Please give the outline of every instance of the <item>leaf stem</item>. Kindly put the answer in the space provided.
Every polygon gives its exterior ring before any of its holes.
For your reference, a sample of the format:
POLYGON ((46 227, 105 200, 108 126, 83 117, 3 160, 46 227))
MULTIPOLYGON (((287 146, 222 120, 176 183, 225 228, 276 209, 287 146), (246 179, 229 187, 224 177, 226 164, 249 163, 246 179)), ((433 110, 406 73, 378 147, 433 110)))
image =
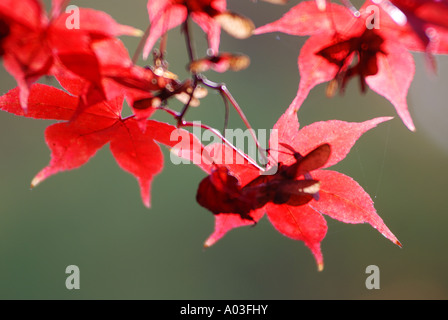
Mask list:
MULTIPOLYGON (((202 75, 191 71, 193 80, 192 88, 189 99, 180 112, 173 115, 177 121, 177 126, 185 126, 185 122, 184 117, 190 106, 191 100, 192 102, 194 92, 199 82, 212 89, 219 91, 224 101, 226 109, 226 118, 224 128, 227 128, 228 114, 228 107, 227 100, 232 105, 247 128, 249 129, 251 136, 255 143, 263 160, 263 162, 268 163, 268 159, 264 153, 265 149, 261 147, 259 142, 247 118, 237 102, 227 88, 225 84, 211 81, 202 75)), ((189 25, 189 14, 184 22, 182 27, 185 37, 187 51, 190 63, 195 62, 195 51, 193 45, 191 33, 189 25)), ((254 160, 250 159, 250 161, 248 156, 240 151, 228 141, 225 138, 218 130, 207 127, 207 128, 215 133, 225 142, 250 162, 256 165, 261 170, 265 170, 260 168, 254 160)))
POLYGON ((246 154, 237 148, 221 134, 218 130, 211 127, 207 125, 200 123, 190 122, 184 121, 182 124, 183 127, 199 127, 203 129, 211 131, 212 133, 216 135, 221 139, 223 143, 227 144, 230 147, 238 154, 241 156, 250 163, 255 166, 258 170, 262 171, 266 171, 256 163, 256 161, 251 158, 246 154))
POLYGON ((360 13, 358 9, 352 4, 350 0, 341 0, 341 2, 344 6, 350 10, 355 17, 359 17, 360 15, 360 13))
MULTIPOLYGON (((201 83, 208 87, 219 91, 223 97, 227 99, 237 112, 239 116, 242 120, 245 125, 250 132, 251 136, 256 144, 257 148, 261 151, 265 151, 267 150, 261 147, 252 127, 249 122, 247 118, 239 105, 230 92, 225 84, 221 83, 216 83, 202 76, 198 76, 201 83)), ((266 164, 268 161, 267 157, 265 156, 263 152, 259 152, 266 164)))
POLYGON ((185 35, 186 44, 187 48, 187 52, 189 57, 190 62, 194 61, 195 59, 194 51, 191 34, 190 32, 189 21, 189 14, 183 24, 183 31, 185 35))
MULTIPOLYGON (((221 139, 222 142, 227 145, 231 148, 238 154, 259 170, 263 172, 266 170, 259 166, 256 161, 251 158, 243 152, 237 148, 229 141, 216 129, 204 124, 196 122, 190 122, 183 120, 178 123, 178 127, 198 127, 210 131, 221 139)), ((162 110, 173 116, 175 119, 179 119, 180 113, 177 112, 169 108, 165 107, 159 107, 158 109, 162 110)))
MULTIPOLYGON (((195 60, 195 56, 194 51, 191 34, 190 35, 189 20, 189 14, 183 24, 183 31, 185 35, 185 39, 186 43, 187 51, 190 63, 195 60)), ((192 89, 190 93, 189 99, 178 116, 177 117, 178 127, 182 122, 184 117, 190 106, 191 102, 193 98, 193 95, 198 83, 198 78, 197 74, 193 72, 192 74, 193 78, 193 82, 192 89)))
POLYGON ((139 42, 137 47, 132 58, 132 61, 134 65, 137 64, 139 57, 144 48, 146 41, 148 38, 150 34, 150 30, 151 24, 149 24, 144 34, 139 42))

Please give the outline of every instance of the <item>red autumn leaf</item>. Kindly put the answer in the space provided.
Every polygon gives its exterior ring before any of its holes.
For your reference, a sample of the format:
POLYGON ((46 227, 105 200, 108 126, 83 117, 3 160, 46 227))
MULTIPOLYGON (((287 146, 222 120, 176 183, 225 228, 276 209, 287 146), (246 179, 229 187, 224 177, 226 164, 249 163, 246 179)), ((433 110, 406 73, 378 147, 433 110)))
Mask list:
MULTIPOLYGON (((244 186, 259 176, 260 172, 256 167, 248 163, 249 162, 239 154, 225 145, 219 144, 215 144, 206 147, 206 152, 216 164, 225 164, 229 171, 237 180, 240 185, 244 186), (226 159, 231 159, 233 160, 226 161, 226 159)), ((264 214, 263 209, 254 209, 250 214, 250 219, 244 218, 239 213, 215 214, 215 224, 214 231, 208 238, 204 244, 205 248, 212 245, 221 238, 229 231, 235 228, 254 224, 262 218, 264 214)), ((206 172, 211 173, 214 167, 212 165, 202 167, 206 172)), ((199 195, 196 196, 205 196, 205 194, 199 195)))
POLYGON ((249 182, 244 186, 241 185, 237 177, 231 174, 225 165, 217 165, 211 171, 209 176, 202 180, 199 186, 196 199, 199 204, 216 214, 223 214, 228 213, 235 214, 239 214, 243 219, 254 220, 250 214, 255 210, 264 207, 267 203, 282 204, 287 204, 293 206, 298 206, 307 203, 317 196, 319 189, 319 181, 314 180, 307 176, 309 172, 323 166, 330 156, 330 146, 327 144, 323 144, 303 157, 297 153, 294 153, 296 162, 290 165, 284 165, 280 162, 275 173, 270 175, 261 175, 249 182))
MULTIPOLYGON (((106 100, 110 100, 121 94, 115 87, 106 84, 110 79, 119 80, 127 78, 131 81, 136 76, 127 74, 135 68, 123 43, 114 37, 121 35, 132 35, 137 36, 142 33, 134 28, 116 23, 111 17, 103 12, 90 9, 79 9, 79 28, 67 28, 66 24, 70 19, 70 13, 64 13, 57 17, 50 26, 49 38, 54 52, 59 61, 52 70, 52 74, 58 76, 67 71, 76 75, 85 80, 78 110, 78 114, 91 105, 106 100)), ((139 89, 148 90, 147 85, 139 89)), ((152 83, 152 77, 145 82, 152 83)))
POLYGON ((1 50, 5 67, 16 80, 21 90, 20 97, 21 105, 26 111, 29 90, 29 86, 42 76, 53 74, 55 67, 63 67, 91 82, 101 92, 99 69, 99 64, 92 48, 92 44, 99 39, 111 38, 121 35, 140 35, 141 31, 134 28, 121 25, 117 23, 109 16, 103 12, 90 9, 79 9, 79 13, 61 13, 61 1, 52 2, 55 6, 52 18, 48 19, 39 0, 29 0, 19 1, 5 0, 0 3, 0 25, 3 30, 0 40, 1 50), (75 15, 79 20, 75 20, 75 25, 67 25, 71 18, 71 14, 75 15))
POLYGON ((210 48, 215 52, 219 52, 220 26, 213 18, 216 14, 226 11, 226 0, 148 0, 147 6, 149 17, 151 24, 150 34, 145 45, 143 53, 144 59, 147 59, 154 45, 159 38, 169 30, 174 28, 185 22, 189 13, 192 18, 207 34, 210 48))
POLYGON ((421 41, 408 41, 410 49, 421 51, 427 51, 429 54, 434 53, 447 53, 448 47, 448 22, 447 18, 448 12, 448 1, 444 0, 427 0, 411 1, 395 0, 385 1, 377 1, 385 11, 388 12, 392 19, 398 23, 413 30, 416 36, 421 41), (394 9, 390 10, 390 2, 394 5, 394 9), (396 7, 402 12, 397 12, 396 7))
POLYGON ((254 28, 252 22, 248 19, 235 13, 231 12, 226 9, 226 0, 148 0, 147 6, 149 17, 151 24, 150 33, 145 45, 143 52, 143 58, 147 59, 156 41, 161 37, 169 30, 174 28, 186 21, 189 15, 198 24, 207 35, 209 48, 216 54, 219 52, 220 34, 222 28, 230 34, 238 38, 245 38, 250 36, 254 28))
POLYGON ((145 120, 153 114, 155 109, 151 103, 157 93, 168 85, 174 86, 173 79, 166 78, 162 72, 134 65, 124 44, 118 39, 115 38, 95 41, 92 45, 93 52, 98 59, 98 74, 100 78, 99 87, 63 68, 55 68, 54 75, 64 88, 73 94, 81 97, 76 115, 80 114, 90 105, 106 100, 112 100, 118 97, 125 96, 129 104, 132 108, 137 119, 142 121, 142 128, 144 128, 145 120), (147 102, 142 106, 143 101, 147 102))
POLYGON ((361 87, 364 92, 367 86, 390 101, 406 126, 413 131, 415 127, 409 113, 406 98, 415 70, 415 66, 412 56, 408 51, 410 42, 418 42, 418 39, 410 34, 409 30, 398 25, 391 20, 384 11, 379 11, 379 28, 368 28, 367 25, 373 14, 368 10, 369 1, 360 10, 360 17, 355 17, 349 9, 335 4, 329 5, 325 11, 319 10, 314 2, 303 2, 294 7, 279 20, 257 29, 256 34, 279 31, 295 35, 311 35, 302 48, 298 60, 300 75, 300 82, 297 94, 297 105, 301 105, 312 88, 321 83, 330 81, 327 93, 332 96, 338 87, 343 91, 348 80, 358 75, 361 87))
POLYGON ((97 40, 106 39, 112 39, 116 36, 125 34, 130 35, 138 35, 141 33, 134 28, 118 24, 108 15, 101 11, 79 8, 79 21, 69 28, 67 26, 68 21, 70 21, 70 13, 64 13, 53 20, 49 27, 49 33, 47 37, 53 52, 67 69, 76 74, 93 83, 98 83, 100 79, 98 59, 94 52, 92 46, 97 40))
POLYGON ((56 17, 59 16, 62 12, 64 5, 68 5, 70 1, 71 0, 52 0, 51 7, 51 15, 52 17, 56 17))
MULTIPOLYGON (((298 106, 293 102, 289 108, 277 122, 274 127, 275 135, 271 136, 271 140, 278 137, 279 151, 277 155, 277 161, 283 166, 290 166, 297 163, 297 154, 305 155, 310 153, 314 150, 319 150, 319 146, 326 145, 331 146, 331 153, 325 163, 307 163, 302 172, 309 171, 306 177, 320 182, 319 195, 300 205, 291 205, 287 202, 283 203, 268 202, 261 208, 254 208, 249 214, 252 220, 245 219, 242 215, 223 213, 215 214, 215 230, 205 243, 206 247, 212 245, 233 228, 252 224, 260 219, 266 213, 270 221, 277 230, 284 235, 293 239, 303 241, 311 250, 316 260, 319 270, 323 269, 323 258, 320 245, 326 234, 327 226, 323 214, 346 223, 368 223, 391 241, 400 246, 400 243, 387 227, 378 215, 368 194, 352 179, 338 172, 318 169, 329 167, 343 160, 360 136, 380 123, 392 119, 387 117, 374 119, 360 123, 352 123, 335 120, 315 123, 300 129, 296 113, 298 106), (290 149, 296 151, 292 155, 290 149)), ((231 175, 237 179, 242 189, 253 181, 264 179, 264 175, 257 178, 257 170, 251 165, 247 163, 243 165, 226 165, 231 175)))
POLYGON ((50 51, 46 43, 42 41, 45 28, 48 24, 48 20, 45 15, 39 1, 35 0, 16 1, 10 0, 6 0, 0 2, 0 19, 4 32, 1 43, 1 52, 5 68, 16 80, 21 89, 21 99, 23 107, 26 109, 26 103, 28 95, 28 88, 31 83, 35 81, 41 76, 48 73, 53 61, 50 51))
MULTIPOLYGON (((123 98, 121 97, 94 105, 71 121, 79 102, 79 98, 47 85, 36 84, 31 87, 28 112, 25 114, 20 105, 18 88, 12 90, 0 98, 0 109, 18 115, 40 119, 52 119, 66 121, 50 125, 45 132, 45 139, 52 152, 50 163, 35 176, 31 184, 35 186, 50 176, 59 172, 77 168, 85 164, 105 143, 110 143, 110 149, 120 167, 125 171, 130 173, 137 179, 140 186, 142 201, 148 208, 151 202, 150 195, 150 188, 153 177, 163 169, 163 156, 158 143, 172 147, 178 145, 178 141, 170 138, 172 133, 176 128, 168 124, 150 120, 146 120, 146 130, 142 131, 137 120, 133 116, 126 118, 121 117, 123 98)), ((195 141, 193 136, 183 130, 179 130, 191 136, 191 141, 195 141)))
MULTIPOLYGON (((316 170, 311 173, 312 177, 321 182, 321 187, 319 193, 320 197, 318 201, 314 200, 302 207, 297 207, 288 211, 292 216, 297 217, 304 208, 307 221, 315 221, 309 225, 311 230, 322 224, 320 214, 324 214, 346 223, 368 223, 391 241, 401 246, 398 240, 390 231, 377 214, 372 201, 366 192, 352 179, 340 173, 326 170, 316 170), (314 209, 314 218, 312 213, 309 209, 314 209)), ((350 123, 336 120, 315 123, 300 129, 295 111, 298 107, 293 103, 287 111, 279 120, 273 129, 279 129, 278 136, 288 139, 292 147, 302 154, 322 143, 328 143, 332 148, 332 153, 325 167, 329 167, 341 161, 348 153, 354 144, 362 134, 379 124, 392 118, 378 118, 360 123, 350 123)), ((299 240, 303 240, 312 251, 320 269, 323 265, 323 260, 320 249, 320 243, 310 232, 310 238, 305 234, 299 233, 297 236, 299 240)), ((291 228, 290 224, 282 225, 275 225, 278 218, 274 215, 281 214, 278 207, 266 208, 269 219, 275 219, 271 221, 278 230, 288 236, 291 228)), ((280 153, 279 160, 288 163, 287 155, 280 153)), ((298 224, 301 231, 307 230, 304 225, 298 224)), ((290 221, 294 224, 294 219, 290 221)))

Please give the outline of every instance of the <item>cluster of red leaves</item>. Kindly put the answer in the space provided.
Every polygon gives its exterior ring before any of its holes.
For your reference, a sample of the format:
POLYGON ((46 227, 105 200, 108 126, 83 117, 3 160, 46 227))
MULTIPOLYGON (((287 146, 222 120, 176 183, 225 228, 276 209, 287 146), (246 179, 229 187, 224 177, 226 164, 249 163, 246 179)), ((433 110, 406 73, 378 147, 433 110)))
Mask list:
POLYGON ((108 15, 103 12, 90 9, 80 9, 79 15, 81 28, 67 28, 70 14, 61 12, 61 1, 53 0, 53 8, 51 17, 47 16, 39 0, 27 0, 21 1, 5 0, 0 2, 0 18, 2 29, 1 52, 5 68, 16 80, 20 88, 20 99, 22 107, 26 111, 30 85, 45 75, 53 75, 63 72, 72 73, 86 80, 84 94, 87 100, 93 99, 97 102, 106 94, 101 82, 103 76, 100 58, 95 52, 95 46, 97 42, 115 38, 121 35, 129 35, 138 36, 142 32, 134 28, 118 24, 108 15))
MULTIPOLYGON (((211 246, 233 228, 255 224, 266 213, 273 226, 281 233, 290 238, 303 241, 311 249, 320 271, 323 267, 323 260, 320 245, 326 234, 327 226, 322 214, 346 223, 368 223, 391 241, 400 246, 400 243, 377 214, 370 197, 356 181, 341 173, 324 169, 334 165, 345 158, 352 147, 362 134, 390 118, 379 118, 360 123, 352 123, 335 120, 315 123, 300 129, 296 113, 297 106, 293 103, 277 122, 274 127, 280 148, 275 160, 270 165, 279 165, 276 175, 263 175, 250 163, 245 163, 234 154, 235 159, 232 165, 225 165, 225 170, 220 166, 213 166, 209 168, 210 175, 201 182, 197 198, 199 203, 215 213, 215 229, 204 245, 211 246), (290 149, 296 150, 293 155, 290 149)), ((219 145, 208 151, 218 164, 226 151, 219 145)))
MULTIPOLYGON (((410 50, 419 51, 427 51, 433 53, 448 53, 448 30, 445 25, 433 19, 415 22, 414 15, 422 16, 416 5, 406 17, 412 22, 400 26, 380 5, 376 7, 378 11, 373 15, 370 6, 376 4, 368 0, 360 9, 358 17, 345 7, 332 3, 326 6, 326 10, 320 10, 314 2, 308 1, 302 2, 293 8, 280 19, 255 30, 255 34, 279 32, 300 36, 311 36, 302 47, 298 60, 300 75, 300 83, 296 98, 299 105, 304 101, 312 88, 321 83, 330 81, 328 92, 331 96, 338 87, 343 91, 348 80, 359 75, 361 90, 365 91, 367 86, 390 101, 406 126, 414 132, 415 127, 408 110, 406 96, 415 72, 415 66, 410 50), (432 34, 432 41, 428 42, 422 33, 427 34, 429 29, 432 34), (376 27, 368 28, 375 16, 378 21, 376 27)), ((434 7, 430 12, 432 17, 438 17, 438 9, 434 7)), ((436 6, 447 6, 441 3, 436 6)))
POLYGON ((65 25, 68 15, 60 13, 61 1, 53 1, 52 19, 47 19, 39 0, 5 1, 0 3, 0 20, 9 30, 1 43, 5 68, 15 76, 19 87, 0 97, 0 109, 18 115, 33 118, 66 121, 49 126, 45 133, 46 141, 52 152, 50 164, 38 173, 31 183, 33 187, 54 173, 83 166, 103 145, 110 142, 111 150, 120 167, 135 176, 139 183, 144 204, 150 207, 150 186, 152 178, 163 169, 163 157, 157 141, 170 147, 179 144, 170 137, 175 126, 147 119, 154 111, 153 107, 143 110, 135 109, 135 115, 123 119, 121 115, 124 99, 131 105, 149 100, 174 81, 148 68, 139 67, 133 64, 123 43, 114 36, 125 34, 138 35, 138 29, 117 24, 106 13, 81 8, 79 15, 81 28, 68 29, 65 25), (42 84, 30 84, 44 75, 53 75, 66 91, 42 84))
MULTIPOLYGON (((133 117, 122 118, 121 114, 123 103, 123 97, 95 104, 72 120, 77 110, 80 98, 53 87, 41 84, 35 84, 31 88, 27 114, 22 109, 18 98, 19 94, 17 87, 0 98, 0 109, 21 116, 39 119, 47 119, 64 121, 49 126, 45 132, 45 139, 52 153, 50 163, 35 176, 31 183, 32 188, 52 175, 62 171, 74 169, 83 165, 105 144, 110 143, 110 149, 118 164, 122 169, 134 175, 140 186, 143 203, 148 207, 150 206, 150 187, 153 177, 163 169, 163 156, 159 146, 156 142, 172 147, 178 145, 179 141, 171 139, 172 130, 180 130, 171 125, 153 120, 144 120, 146 130, 142 130, 140 121, 133 117)), ((195 139, 191 134, 191 142, 195 139)))
MULTIPOLYGON (((151 24, 144 42, 143 57, 147 58, 157 41, 170 30, 182 24, 188 41, 188 20, 192 18, 207 35, 210 56, 195 60, 189 51, 191 79, 181 82, 166 69, 160 56, 153 67, 141 67, 133 63, 124 45, 117 37, 122 35, 139 36, 142 32, 132 27, 121 25, 104 12, 79 8, 79 27, 69 28, 67 22, 72 16, 62 9, 69 1, 53 0, 49 17, 38 0, 2 0, 0 4, 0 53, 5 67, 18 83, 18 87, 0 97, 0 109, 24 117, 61 121, 46 128, 45 139, 51 151, 51 162, 36 175, 31 184, 35 186, 53 174, 82 166, 103 146, 109 142, 112 154, 121 168, 135 176, 140 186, 143 203, 149 208, 151 180, 164 167, 160 143, 177 150, 182 157, 190 157, 197 151, 206 153, 212 163, 199 165, 209 174, 200 183, 197 194, 197 202, 215 215, 215 229, 204 245, 210 246, 232 229, 257 223, 265 214, 276 229, 287 237, 304 242, 314 255, 319 269, 323 268, 321 245, 328 229, 323 214, 346 223, 368 223, 395 244, 402 246, 376 212, 370 197, 353 179, 336 171, 324 170, 343 160, 360 136, 389 118, 378 118, 359 123, 350 123, 336 120, 315 123, 300 129, 296 114, 311 89, 320 83, 330 82, 328 93, 333 94, 338 87, 343 91, 348 81, 358 75, 362 92, 370 88, 390 101, 409 130, 416 129, 407 108, 406 95, 414 74, 414 64, 409 50, 423 51, 429 56, 448 51, 446 14, 448 6, 446 0, 394 1, 378 1, 379 27, 371 28, 371 2, 367 1, 357 14, 343 6, 323 1, 305 1, 294 7, 279 20, 257 29, 248 18, 228 10, 226 0, 148 0, 147 8, 151 24), (197 82, 206 78, 197 75, 212 69, 219 72, 244 69, 249 63, 248 57, 219 51, 221 28, 237 38, 245 38, 251 35, 278 31, 301 36, 311 36, 301 50, 298 62, 301 78, 296 98, 274 126, 279 149, 272 149, 267 167, 263 171, 227 145, 221 144, 205 147, 189 132, 169 124, 149 119, 155 111, 161 109, 173 115, 178 126, 185 125, 184 113, 179 114, 166 107, 170 97, 179 96, 186 102, 185 110, 202 94, 197 91, 197 82), (63 89, 41 84, 34 84, 43 76, 54 76, 63 89), (128 102, 135 114, 124 118, 122 112, 124 101, 128 102), (232 164, 223 163, 223 154, 232 153, 232 164), (172 138, 176 129, 178 138, 188 136, 187 143, 172 138), (394 10, 398 10, 405 21, 398 19, 394 10)), ((287 3, 282 0, 264 0, 276 4, 287 3)))

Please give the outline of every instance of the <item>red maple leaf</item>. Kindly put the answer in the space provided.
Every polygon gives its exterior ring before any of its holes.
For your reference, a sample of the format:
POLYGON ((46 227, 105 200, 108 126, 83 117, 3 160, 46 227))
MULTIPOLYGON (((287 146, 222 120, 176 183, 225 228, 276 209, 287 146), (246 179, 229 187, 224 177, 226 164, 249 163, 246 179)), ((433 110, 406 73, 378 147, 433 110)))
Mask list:
POLYGON ((448 1, 444 0, 424 0, 414 1, 396 0, 386 1, 381 0, 374 2, 379 4, 397 23, 410 28, 415 32, 415 36, 419 38, 420 41, 411 40, 407 41, 410 49, 421 51, 426 51, 429 53, 447 53, 448 49, 448 1), (396 6, 391 8, 390 3, 396 6), (397 12, 396 7, 402 12, 397 12))
POLYGON ((71 18, 71 13, 61 13, 62 1, 54 1, 53 15, 50 20, 43 9, 40 0, 27 0, 21 1, 5 0, 0 2, 0 46, 5 68, 16 80, 21 90, 20 97, 21 105, 26 111, 29 86, 42 76, 54 74, 54 68, 63 67, 91 82, 101 90, 100 81, 99 65, 98 60, 92 48, 93 42, 106 38, 111 38, 121 35, 140 35, 141 31, 134 28, 118 24, 108 15, 101 11, 80 8, 77 15, 79 24, 68 27, 67 23, 71 18))
POLYGON ((150 188, 153 177, 163 169, 163 157, 158 142, 170 147, 181 146, 176 139, 171 139, 171 135, 174 130, 179 130, 183 135, 188 134, 190 143, 196 143, 197 139, 184 130, 178 129, 168 124, 151 120, 146 120, 146 127, 143 132, 139 123, 134 116, 122 118, 121 113, 123 102, 123 97, 118 97, 113 100, 102 102, 92 106, 71 121, 79 103, 79 97, 71 95, 53 87, 41 84, 34 84, 30 91, 28 112, 25 114, 20 105, 18 88, 11 90, 0 98, 0 109, 14 114, 31 118, 60 120, 65 121, 51 125, 45 130, 45 139, 52 153, 50 163, 35 176, 31 183, 32 188, 50 176, 59 172, 77 168, 85 164, 105 143, 110 143, 110 149, 118 164, 123 170, 132 174, 138 181, 143 202, 145 206, 150 207, 150 188))
MULTIPOLYGON (((205 246, 211 246, 229 231, 237 227, 250 225, 258 221, 266 213, 270 221, 277 230, 284 235, 293 239, 303 241, 310 249, 316 260, 319 270, 323 269, 323 258, 320 245, 326 234, 327 226, 322 214, 327 215, 334 219, 347 223, 368 223, 391 241, 401 246, 399 242, 377 214, 370 197, 356 181, 345 175, 335 171, 317 169, 315 165, 309 172, 309 177, 320 182, 319 197, 313 198, 300 205, 291 205, 287 202, 283 203, 268 202, 261 208, 253 207, 249 214, 251 219, 246 218, 238 213, 215 213, 215 230, 205 242, 205 246)), ((297 162, 297 158, 289 149, 295 150, 295 154, 306 155, 320 146, 328 144, 331 148, 331 153, 326 163, 319 165, 326 169, 344 159, 354 144, 362 134, 379 124, 390 119, 386 117, 374 119, 360 123, 351 123, 337 120, 314 123, 299 130, 299 125, 296 113, 298 106, 293 102, 290 107, 277 122, 274 127, 275 137, 278 137, 279 150, 277 162, 285 166, 290 166, 297 162)), ((242 189, 260 176, 259 172, 252 164, 225 164, 242 189)), ((235 181, 230 184, 225 184, 226 193, 235 181)), ((212 176, 208 179, 216 179, 210 169, 212 176)), ((217 207, 213 210, 219 211, 217 207)))
MULTIPOLYGON (((133 109, 135 115, 138 120, 144 120, 153 114, 155 110, 154 97, 168 86, 175 87, 174 80, 170 78, 164 77, 164 71, 160 68, 155 70, 138 66, 133 63, 124 44, 119 39, 113 38, 107 38, 102 40, 98 40, 93 43, 91 47, 93 52, 97 58, 99 82, 95 84, 63 68, 55 68, 54 75, 64 88, 68 90, 72 94, 80 97, 76 115, 78 115, 91 105, 103 101, 113 100, 114 98, 125 96, 129 104, 133 109)), ((144 121, 140 123, 144 126, 144 121)))
POLYGON ((410 29, 400 26, 392 21, 384 11, 379 11, 379 28, 367 27, 373 17, 371 12, 367 9, 371 2, 367 2, 360 10, 360 16, 356 17, 348 8, 332 3, 325 11, 319 10, 315 3, 307 1, 294 7, 280 19, 255 30, 256 34, 278 31, 299 36, 312 35, 302 47, 298 60, 300 75, 300 82, 297 94, 297 106, 303 102, 312 88, 321 83, 330 81, 327 93, 331 96, 338 87, 343 91, 348 80, 358 75, 362 91, 366 91, 366 85, 392 103, 401 119, 408 128, 413 131, 415 127, 409 113, 406 98, 415 71, 415 67, 412 55, 408 52, 411 44, 419 41, 410 29))
POLYGON ((237 38, 245 38, 251 35, 253 28, 252 22, 248 19, 242 16, 227 10, 226 0, 148 0, 147 6, 149 17, 151 24, 150 33, 145 45, 143 52, 143 58, 147 59, 156 41, 169 30, 174 28, 186 21, 189 15, 198 24, 207 35, 208 39, 208 45, 214 55, 218 54, 219 48, 221 28, 237 38))
POLYGON ((218 165, 212 169, 210 175, 201 181, 197 194, 197 202, 204 207, 216 214, 230 213, 235 214, 239 214, 243 219, 254 220, 250 214, 255 210, 264 207, 267 203, 282 204, 287 204, 293 206, 299 206, 307 203, 318 196, 319 186, 319 181, 314 180, 309 176, 309 172, 323 166, 328 159, 330 154, 330 145, 324 144, 304 156, 294 152, 296 162, 290 165, 286 165, 279 163, 275 169, 275 173, 267 175, 261 175, 249 182, 244 186, 241 185, 237 177, 233 176, 225 165, 218 165))
POLYGON ((161 0, 159 1, 149 0, 147 6, 149 17, 151 24, 150 34, 145 45, 143 53, 144 59, 148 57, 154 45, 159 38, 169 30, 174 28, 185 22, 189 13, 192 18, 207 34, 210 48, 216 53, 219 51, 220 31, 220 24, 212 17, 226 10, 226 0, 161 0))

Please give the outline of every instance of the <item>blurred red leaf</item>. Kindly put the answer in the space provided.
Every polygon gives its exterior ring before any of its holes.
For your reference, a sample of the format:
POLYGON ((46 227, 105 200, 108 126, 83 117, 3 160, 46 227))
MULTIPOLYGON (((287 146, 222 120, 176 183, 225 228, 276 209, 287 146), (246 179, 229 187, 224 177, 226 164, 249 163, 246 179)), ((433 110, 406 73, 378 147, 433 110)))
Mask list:
POLYGON ((98 40, 124 35, 140 36, 142 32, 134 28, 118 24, 108 15, 101 11, 79 8, 79 13, 61 13, 62 1, 54 1, 55 8, 52 13, 53 17, 49 19, 38 0, 29 0, 19 1, 5 0, 0 2, 0 24, 2 31, 0 38, 1 52, 5 67, 16 80, 21 90, 20 97, 22 107, 26 110, 30 85, 45 75, 51 75, 56 71, 53 69, 62 67, 90 82, 96 89, 96 95, 104 96, 101 84, 100 64, 92 46, 98 40), (71 14, 76 14, 78 24, 68 27, 66 22, 71 19, 71 14))
MULTIPOLYGON (((391 0, 390 2, 403 13, 406 18, 406 26, 412 29, 416 37, 421 41, 408 41, 409 49, 413 49, 419 51, 425 51, 429 53, 447 53, 448 49, 448 1, 444 0, 421 0, 417 1, 391 0)), ((378 1, 382 8, 390 14, 391 18, 395 18, 397 14, 396 10, 390 10, 388 5, 389 1, 378 1)))
MULTIPOLYGON (((407 128, 414 131, 415 127, 409 113, 406 98, 415 70, 414 61, 408 50, 417 48, 420 42, 409 27, 403 27, 393 22, 386 12, 378 7, 377 20, 372 24, 373 14, 369 5, 373 4, 368 0, 360 10, 360 16, 356 17, 349 9, 333 3, 328 5, 325 11, 320 10, 313 1, 301 2, 278 20, 255 30, 256 34, 278 31, 294 35, 311 35, 302 48, 298 60, 300 75, 300 82, 297 94, 297 105, 301 105, 312 88, 321 83, 330 81, 327 92, 331 97, 339 87, 342 93, 348 81, 355 76, 359 77, 361 89, 364 93, 367 86, 390 101, 407 128)), ((439 43, 440 50, 435 52, 443 53, 448 42, 443 45, 439 43)))
POLYGON ((144 59, 147 59, 154 45, 159 38, 169 30, 174 28, 185 22, 189 14, 192 18, 207 34, 210 48, 216 53, 219 52, 220 30, 220 24, 212 18, 217 14, 226 11, 226 0, 148 0, 147 6, 149 17, 151 24, 150 34, 145 45, 143 53, 144 59))
POLYGON ((143 52, 143 58, 146 60, 158 39, 162 37, 167 31, 180 25, 186 21, 189 16, 194 20, 207 35, 208 42, 208 46, 212 51, 213 55, 217 55, 219 51, 221 28, 231 35, 237 38, 248 38, 252 33, 254 26, 251 20, 241 15, 227 10, 227 5, 226 0, 148 0, 147 6, 149 17, 151 24, 148 37, 143 52))

